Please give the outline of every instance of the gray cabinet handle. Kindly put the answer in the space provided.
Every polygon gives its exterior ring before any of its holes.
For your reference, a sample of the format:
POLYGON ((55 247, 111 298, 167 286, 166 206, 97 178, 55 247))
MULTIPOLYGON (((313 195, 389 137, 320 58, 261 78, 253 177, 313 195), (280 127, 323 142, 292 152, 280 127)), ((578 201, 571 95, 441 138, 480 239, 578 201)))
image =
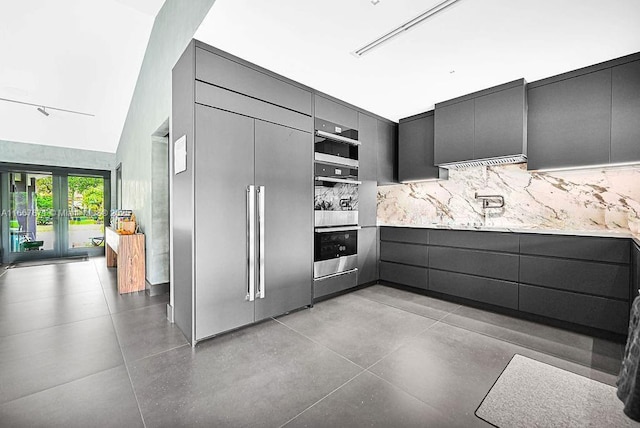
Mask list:
POLYGON ((333 140, 334 141, 357 146, 362 145, 359 141, 338 135, 318 130, 315 131, 316 136, 317 136, 333 140))

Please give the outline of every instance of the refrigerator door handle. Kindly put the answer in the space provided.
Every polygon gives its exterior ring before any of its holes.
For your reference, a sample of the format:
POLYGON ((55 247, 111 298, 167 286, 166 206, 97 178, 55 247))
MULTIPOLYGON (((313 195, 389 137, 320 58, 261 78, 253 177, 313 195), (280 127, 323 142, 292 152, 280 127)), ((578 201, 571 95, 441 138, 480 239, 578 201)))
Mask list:
POLYGON ((251 301, 255 301, 255 186, 250 184, 247 188, 247 254, 248 272, 247 291, 246 300, 251 301))
POLYGON ((265 224, 265 186, 258 186, 258 225, 259 229, 258 234, 258 259, 259 263, 258 268, 258 289, 257 298, 265 298, 265 224))

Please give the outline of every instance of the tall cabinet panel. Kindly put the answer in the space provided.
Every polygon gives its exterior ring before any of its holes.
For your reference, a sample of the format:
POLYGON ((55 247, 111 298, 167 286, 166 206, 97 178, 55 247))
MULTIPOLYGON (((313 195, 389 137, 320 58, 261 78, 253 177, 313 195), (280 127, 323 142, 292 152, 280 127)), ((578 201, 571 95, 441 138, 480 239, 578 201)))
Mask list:
POLYGON ((531 84, 528 89, 528 169, 534 169, 567 167, 606 164, 609 160, 611 133, 611 68, 594 72, 546 84, 531 84))
POLYGON ((358 133, 361 144, 359 148, 359 165, 358 178, 362 181, 377 181, 377 173, 378 155, 377 151, 378 139, 378 134, 377 119, 362 113, 358 113, 358 133))
POLYGON ((398 127, 398 178, 400 182, 406 181, 439 178, 439 168, 434 166, 434 113, 432 111, 401 120, 398 127))
POLYGON ((358 236, 358 274, 357 281, 358 285, 370 283, 378 279, 378 275, 377 228, 370 227, 360 229, 358 236))
POLYGON ((635 61, 612 68, 612 112, 611 135, 611 163, 622 162, 640 161, 640 61, 635 61))
POLYGON ((378 120, 378 161, 377 182, 382 185, 387 184, 395 184, 398 182, 397 175, 397 125, 380 120, 378 120))
POLYGON ((195 340, 200 339, 253 322, 254 318, 254 304, 245 299, 248 292, 249 276, 247 258, 247 185, 254 183, 254 120, 247 117, 196 104, 195 133, 195 171, 197 178, 195 182, 195 255, 197 267, 195 277, 195 340))
POLYGON ((313 187, 311 165, 313 157, 312 134, 266 122, 255 120, 255 155, 256 165, 255 180, 256 186, 264 186, 264 201, 265 205, 264 234, 265 297, 256 301, 255 315, 256 321, 277 315, 309 304, 311 300, 311 286, 313 251, 312 235, 313 225, 313 187))

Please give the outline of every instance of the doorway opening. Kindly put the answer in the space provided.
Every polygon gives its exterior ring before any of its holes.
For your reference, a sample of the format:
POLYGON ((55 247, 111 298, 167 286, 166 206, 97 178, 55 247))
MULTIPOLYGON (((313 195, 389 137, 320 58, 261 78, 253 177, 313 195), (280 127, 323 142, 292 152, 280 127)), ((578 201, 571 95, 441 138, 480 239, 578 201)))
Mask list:
POLYGON ((0 169, 0 203, 2 210, 2 220, 0 224, 2 263, 10 263, 42 259, 78 256, 90 256, 104 254, 104 225, 110 209, 110 171, 101 171, 79 170, 1 164, 0 169))

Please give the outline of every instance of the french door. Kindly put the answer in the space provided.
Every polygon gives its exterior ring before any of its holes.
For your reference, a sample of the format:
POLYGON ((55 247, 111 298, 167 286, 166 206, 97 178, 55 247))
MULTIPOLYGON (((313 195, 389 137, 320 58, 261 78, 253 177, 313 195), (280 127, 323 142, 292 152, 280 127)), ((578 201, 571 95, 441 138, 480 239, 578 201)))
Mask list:
POLYGON ((2 216, 0 227, 3 263, 27 260, 78 255, 98 255, 104 253, 104 228, 110 206, 109 172, 105 171, 29 170, 5 166, 0 173, 0 201, 2 208, 2 216))

